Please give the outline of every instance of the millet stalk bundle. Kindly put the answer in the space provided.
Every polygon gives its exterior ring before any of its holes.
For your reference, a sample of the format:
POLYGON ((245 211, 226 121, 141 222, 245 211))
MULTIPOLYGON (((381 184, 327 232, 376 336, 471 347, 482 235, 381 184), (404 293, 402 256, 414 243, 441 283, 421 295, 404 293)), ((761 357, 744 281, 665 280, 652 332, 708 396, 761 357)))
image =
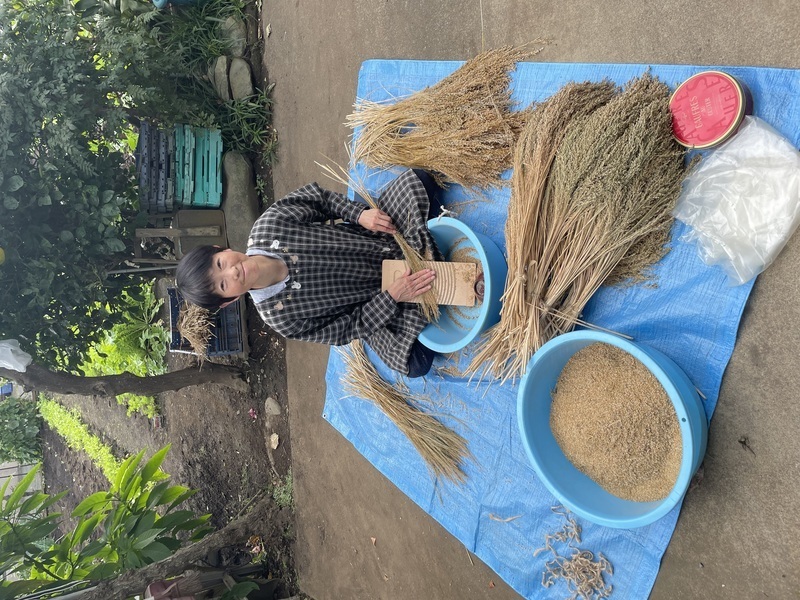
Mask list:
POLYGON ((490 330, 468 369, 470 373, 490 373, 504 381, 521 375, 534 352, 548 340, 575 327, 587 302, 603 283, 645 280, 648 269, 667 252, 665 246, 672 222, 671 211, 677 199, 685 172, 683 151, 672 138, 667 86, 646 73, 630 82, 620 93, 608 83, 570 84, 536 107, 521 136, 515 154, 512 194, 506 231, 509 268, 500 323, 490 330))

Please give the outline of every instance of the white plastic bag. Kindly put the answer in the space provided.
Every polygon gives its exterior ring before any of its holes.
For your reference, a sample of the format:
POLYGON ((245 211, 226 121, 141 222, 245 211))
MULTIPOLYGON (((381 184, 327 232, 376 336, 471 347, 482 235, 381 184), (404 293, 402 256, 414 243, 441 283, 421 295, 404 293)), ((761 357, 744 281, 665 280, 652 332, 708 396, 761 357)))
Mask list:
POLYGON ((774 261, 800 222, 800 153, 784 138, 765 122, 755 117, 746 117, 742 127, 730 140, 709 154, 686 180, 673 215, 692 228, 680 238, 688 242, 696 241, 702 260, 709 265, 719 264, 733 285, 743 284, 756 276, 774 261))
POLYGON ((21 349, 16 339, 0 340, 0 367, 21 372, 25 372, 27 367, 32 361, 32 357, 21 349))

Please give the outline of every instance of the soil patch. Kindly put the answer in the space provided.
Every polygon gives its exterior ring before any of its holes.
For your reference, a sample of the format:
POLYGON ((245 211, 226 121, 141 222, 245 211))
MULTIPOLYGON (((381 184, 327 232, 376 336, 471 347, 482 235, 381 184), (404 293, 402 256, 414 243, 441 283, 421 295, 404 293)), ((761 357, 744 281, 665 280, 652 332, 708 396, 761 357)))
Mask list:
MULTIPOLYGON (((125 409, 113 400, 95 397, 64 396, 57 399, 66 406, 78 408, 92 431, 110 445, 119 458, 147 449, 147 455, 168 444, 172 445, 163 466, 174 482, 195 489, 198 493, 187 502, 189 508, 199 513, 210 513, 212 525, 221 527, 247 510, 255 498, 266 495, 278 497, 283 504, 290 496, 291 445, 289 436, 284 341, 263 326, 255 309, 248 301, 246 330, 249 347, 248 358, 215 358, 215 362, 241 366, 250 388, 246 393, 211 383, 159 395, 160 419, 151 420, 139 415, 127 416, 125 409), (269 414, 265 409, 266 398, 275 399, 281 414, 269 414), (272 448, 276 436, 277 448, 272 448)), ((69 490, 56 509, 68 515, 84 497, 108 487, 108 481, 83 453, 69 450, 57 434, 46 428, 42 431, 45 489, 51 493, 69 490)), ((286 530, 278 538, 263 540, 266 555, 261 555, 269 575, 284 580, 285 595, 297 594, 298 590, 294 566, 292 530, 286 530)), ((254 559, 242 546, 220 550, 222 562, 237 565, 254 559)), ((197 364, 195 356, 169 353, 167 359, 170 371, 197 364)), ((161 281, 156 292, 163 298, 168 281, 161 281)), ((252 535, 261 535, 258 523, 253 523, 252 535)))

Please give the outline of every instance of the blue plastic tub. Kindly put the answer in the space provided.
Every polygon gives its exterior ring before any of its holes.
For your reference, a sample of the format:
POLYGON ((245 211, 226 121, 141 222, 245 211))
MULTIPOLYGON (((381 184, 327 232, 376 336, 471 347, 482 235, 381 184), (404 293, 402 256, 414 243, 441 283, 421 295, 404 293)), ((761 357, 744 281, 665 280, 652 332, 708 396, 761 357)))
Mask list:
POLYGON ((419 340, 423 345, 439 353, 448 353, 455 352, 465 347, 487 329, 498 322, 501 304, 500 299, 503 293, 507 272, 507 266, 504 256, 495 243, 485 235, 472 231, 467 225, 456 219, 448 217, 442 217, 429 220, 428 227, 440 252, 449 260, 459 250, 467 251, 479 259, 483 270, 485 288, 483 301, 472 307, 457 307, 457 310, 447 310, 443 306, 438 322, 427 325, 421 332, 419 340))
POLYGON ((532 358, 521 381, 518 393, 517 416, 523 444, 535 470, 544 484, 561 503, 575 513, 594 523, 615 528, 633 528, 648 525, 666 514, 682 501, 693 475, 699 466, 706 451, 708 423, 704 409, 696 390, 684 372, 670 359, 655 349, 604 332, 581 330, 562 335, 545 344, 532 358), (648 368, 663 386, 673 404, 679 422, 683 447, 682 461, 675 485, 665 499, 652 502, 637 502, 622 499, 606 491, 572 465, 562 452, 551 431, 549 422, 552 391, 562 370, 572 355, 584 347, 597 342, 603 342, 617 347, 631 354, 648 368))

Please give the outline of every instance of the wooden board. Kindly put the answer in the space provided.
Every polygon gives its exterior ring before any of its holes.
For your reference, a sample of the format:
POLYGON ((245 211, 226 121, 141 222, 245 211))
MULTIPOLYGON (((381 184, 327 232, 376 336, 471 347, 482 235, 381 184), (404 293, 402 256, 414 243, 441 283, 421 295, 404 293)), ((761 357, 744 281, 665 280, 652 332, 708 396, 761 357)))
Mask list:
MULTIPOLYGON (((432 289, 437 298, 437 303, 441 305, 474 306, 476 301, 475 288, 474 288, 478 273, 476 263, 425 261, 425 268, 432 268, 436 273, 436 277, 433 282, 432 289)), ((382 264, 382 290, 386 290, 393 281, 402 276, 407 267, 405 261, 399 260, 384 260, 382 264)), ((411 302, 419 303, 420 299, 411 302)))

